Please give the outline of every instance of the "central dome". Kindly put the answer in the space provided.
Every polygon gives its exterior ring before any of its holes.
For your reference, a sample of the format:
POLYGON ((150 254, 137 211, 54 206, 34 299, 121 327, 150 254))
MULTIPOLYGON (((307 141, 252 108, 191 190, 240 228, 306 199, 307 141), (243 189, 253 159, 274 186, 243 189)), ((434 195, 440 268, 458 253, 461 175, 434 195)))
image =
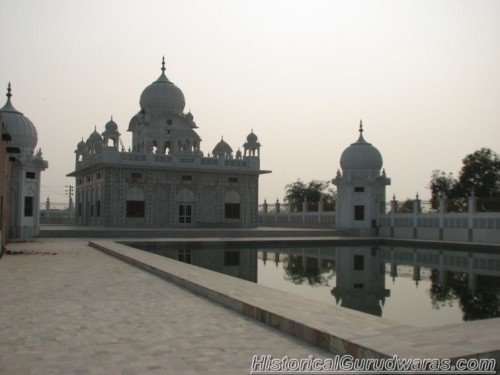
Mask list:
POLYGON ((140 106, 142 110, 155 109, 163 109, 171 111, 175 113, 182 114, 185 107, 185 99, 181 90, 173 83, 169 81, 165 74, 165 63, 163 58, 162 65, 162 73, 158 79, 143 90, 140 99, 140 106))

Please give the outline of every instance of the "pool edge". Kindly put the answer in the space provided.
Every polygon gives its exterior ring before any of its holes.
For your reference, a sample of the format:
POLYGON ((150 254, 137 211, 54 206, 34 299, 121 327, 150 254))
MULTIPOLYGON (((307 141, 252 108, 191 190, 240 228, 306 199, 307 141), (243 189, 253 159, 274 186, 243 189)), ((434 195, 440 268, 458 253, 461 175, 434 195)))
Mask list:
MULTIPOLYGON (((433 331, 425 330, 400 324, 385 326, 366 335, 352 334, 341 335, 333 333, 331 329, 322 329, 305 320, 293 319, 254 303, 248 303, 216 288, 209 288, 173 272, 163 265, 176 261, 165 258, 155 254, 143 255, 144 251, 132 248, 114 240, 99 240, 89 242, 90 246, 183 287, 195 293, 252 318, 335 354, 349 354, 356 358, 388 358, 396 354, 402 358, 423 358, 427 354, 436 357, 436 351, 426 353, 426 349, 402 345, 380 345, 381 341, 388 340, 391 336, 391 329, 403 332, 407 336, 412 333, 419 335, 425 331, 431 336, 437 335, 433 331), (161 261, 153 257, 164 258, 161 261)), ((498 345, 489 343, 479 347, 463 345, 454 346, 450 343, 448 350, 441 350, 439 355, 443 358, 456 359, 460 358, 481 357, 496 358, 497 366, 500 359, 500 340, 498 345)), ((385 320, 362 313, 353 314, 367 315, 367 324, 385 320)), ((214 272, 196 267, 195 272, 214 272)), ((463 333, 465 340, 470 337, 470 331, 463 333)), ((187 271, 193 265, 181 264, 187 271)), ((379 238, 384 244, 389 245, 385 240, 379 238)), ((460 323, 460 327, 469 323, 460 323)), ((419 240, 409 242, 421 243, 419 240)), ((254 287, 267 288, 258 285, 254 287)), ((489 326, 482 329, 489 330, 489 326)), ((477 322, 472 322, 477 326, 477 322)))

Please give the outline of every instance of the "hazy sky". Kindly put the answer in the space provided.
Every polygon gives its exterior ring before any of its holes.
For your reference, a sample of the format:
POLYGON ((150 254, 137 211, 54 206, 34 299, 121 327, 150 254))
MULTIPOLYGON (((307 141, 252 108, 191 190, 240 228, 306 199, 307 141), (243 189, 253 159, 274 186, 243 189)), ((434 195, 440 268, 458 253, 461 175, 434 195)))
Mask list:
POLYGON ((74 179, 64 177, 74 169, 74 149, 82 137, 87 138, 96 125, 101 132, 112 114, 118 124, 125 146, 130 145, 131 135, 126 131, 130 119, 139 109, 139 98, 142 90, 159 76, 162 54, 166 59, 167 75, 182 91, 198 125, 202 151, 210 153, 221 136, 236 150, 253 127, 261 143, 261 168, 274 171, 260 178, 259 201, 282 199, 285 185, 299 178, 327 180, 334 178, 342 151, 357 139, 359 119, 364 119, 365 139, 381 150, 387 175, 393 179, 387 193, 402 199, 419 193, 424 199, 429 197, 428 183, 433 168, 458 173, 464 156, 482 147, 500 151, 500 1, 461 0, 377 1, 188 1, 44 1, 0 0, 0 33, 3 45, 0 61, 0 87, 4 93, 9 80, 13 83, 13 105, 34 122, 39 134, 38 147, 42 148, 50 168, 42 174, 42 201, 49 195, 53 202, 65 202, 64 185, 74 184, 74 179))

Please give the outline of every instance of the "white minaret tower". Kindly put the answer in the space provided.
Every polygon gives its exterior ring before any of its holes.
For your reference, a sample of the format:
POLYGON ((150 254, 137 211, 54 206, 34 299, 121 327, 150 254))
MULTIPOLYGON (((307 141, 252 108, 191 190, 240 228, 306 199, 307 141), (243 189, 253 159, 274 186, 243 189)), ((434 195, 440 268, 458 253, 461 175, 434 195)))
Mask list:
POLYGON ((340 162, 342 173, 338 170, 336 176, 332 181, 337 187, 336 222, 337 228, 358 235, 374 235, 378 224, 379 216, 385 208, 385 187, 391 183, 390 179, 386 177, 385 170, 381 170, 383 162, 380 152, 363 138, 363 124, 360 120, 358 140, 345 149, 341 156, 340 162))

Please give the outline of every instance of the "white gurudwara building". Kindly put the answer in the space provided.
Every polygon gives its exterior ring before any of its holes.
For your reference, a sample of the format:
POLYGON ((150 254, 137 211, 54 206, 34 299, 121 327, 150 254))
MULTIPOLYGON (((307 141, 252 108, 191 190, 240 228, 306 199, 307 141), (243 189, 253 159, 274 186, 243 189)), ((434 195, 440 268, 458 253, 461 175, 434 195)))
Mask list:
POLYGON ((185 101, 183 92, 165 76, 165 63, 163 58, 161 74, 157 80, 145 88, 140 97, 140 111, 130 119, 128 131, 132 132, 132 147, 126 151, 121 141, 118 126, 112 119, 105 125, 105 130, 101 134, 95 129, 85 142, 77 143, 75 170, 68 175, 76 178, 75 200, 76 208, 76 224, 86 225, 126 227, 175 227, 212 226, 253 227, 258 225, 258 175, 269 172, 260 169, 260 143, 253 131, 247 136, 242 153, 239 149, 235 152, 222 138, 210 154, 204 155, 200 148, 201 138, 196 132, 197 126, 190 112, 184 113, 185 101))
MULTIPOLYGON (((9 237, 15 239, 29 239, 38 234, 39 230, 40 186, 41 172, 48 167, 48 162, 43 159, 41 149, 34 153, 38 140, 37 131, 33 123, 13 106, 11 99, 11 86, 9 82, 7 93, 7 102, 0 110, 5 131, 10 135, 11 139, 8 144, 9 148, 13 150, 9 158, 11 163, 10 194, 9 208, 10 212, 10 219, 9 237)), ((0 201, 1 206, 5 204, 0 201)))
POLYGON ((379 216, 385 212, 385 204, 386 186, 391 184, 391 180, 386 176, 385 169, 382 169, 383 161, 380 152, 363 138, 363 125, 360 121, 358 140, 343 151, 340 160, 342 174, 338 169, 336 177, 332 181, 337 187, 336 224, 337 229, 347 230, 353 234, 366 235, 373 234, 371 230, 379 226, 379 216))

